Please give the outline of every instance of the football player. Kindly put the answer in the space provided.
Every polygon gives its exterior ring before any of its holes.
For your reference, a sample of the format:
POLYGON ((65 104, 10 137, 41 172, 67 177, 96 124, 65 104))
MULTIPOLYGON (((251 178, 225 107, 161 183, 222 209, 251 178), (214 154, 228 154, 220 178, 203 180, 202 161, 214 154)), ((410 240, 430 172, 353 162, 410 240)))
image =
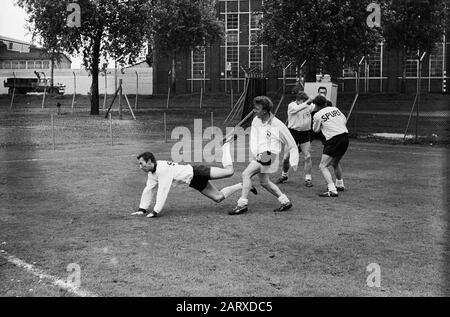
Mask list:
POLYGON ((327 183, 328 190, 318 196, 322 197, 338 197, 338 191, 343 191, 345 190, 340 162, 347 150, 349 145, 348 131, 346 126, 347 120, 344 114, 336 107, 330 106, 325 97, 319 94, 313 101, 319 111, 313 116, 313 130, 316 132, 322 132, 325 138, 323 152, 319 168, 327 183), (333 167, 336 178, 336 183, 333 182, 332 176, 329 170, 330 165, 333 167))
MULTIPOLYGON (((172 184, 186 184, 202 193, 204 195, 218 203, 222 201, 234 193, 242 189, 242 183, 241 183, 218 190, 211 182, 211 180, 231 177, 234 173, 230 149, 230 143, 226 142, 223 146, 222 162, 223 168, 200 165, 193 166, 189 164, 185 165, 163 160, 156 160, 155 156, 150 152, 146 152, 141 154, 137 157, 140 169, 148 174, 147 182, 142 194, 138 211, 132 213, 132 215, 145 215, 149 218, 157 217, 163 209, 165 203, 172 184), (152 202, 155 191, 156 193, 156 201, 152 211, 148 211, 152 202)), ((251 191, 255 194, 258 194, 255 188, 251 186, 251 191)))
POLYGON ((277 171, 279 163, 279 154, 284 143, 286 150, 290 152, 289 162, 296 171, 299 158, 299 153, 295 141, 286 126, 272 114, 273 103, 267 96, 260 96, 253 99, 255 117, 252 122, 250 136, 250 149, 253 156, 253 160, 249 164, 242 174, 243 182, 242 193, 235 208, 228 213, 231 215, 237 215, 248 211, 248 195, 251 188, 251 177, 258 175, 261 184, 265 189, 278 198, 281 206, 273 211, 280 212, 285 211, 291 208, 292 204, 288 198, 275 184, 270 181, 269 175, 277 171))

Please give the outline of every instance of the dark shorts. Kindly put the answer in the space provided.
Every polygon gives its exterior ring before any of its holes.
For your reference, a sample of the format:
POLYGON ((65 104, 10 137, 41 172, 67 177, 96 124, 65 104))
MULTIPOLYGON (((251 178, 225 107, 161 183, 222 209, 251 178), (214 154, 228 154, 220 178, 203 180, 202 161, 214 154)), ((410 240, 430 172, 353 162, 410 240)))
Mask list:
POLYGON ((191 187, 201 192, 205 189, 208 184, 208 182, 211 178, 210 177, 210 171, 211 171, 210 167, 209 167, 202 165, 196 165, 198 166, 193 166, 193 177, 189 185, 191 187))
POLYGON ((348 148, 349 144, 349 141, 348 134, 346 133, 335 136, 326 142, 322 153, 334 158, 343 156, 346 152, 348 148))
POLYGON ((293 129, 289 129, 289 130, 295 141, 298 147, 300 145, 311 141, 310 135, 310 131, 298 131, 293 129))

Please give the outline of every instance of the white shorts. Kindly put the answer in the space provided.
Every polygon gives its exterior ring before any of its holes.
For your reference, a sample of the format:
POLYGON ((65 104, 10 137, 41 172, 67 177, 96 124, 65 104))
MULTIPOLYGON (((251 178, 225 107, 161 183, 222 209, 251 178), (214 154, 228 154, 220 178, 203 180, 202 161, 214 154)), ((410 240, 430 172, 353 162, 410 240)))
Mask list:
POLYGON ((270 165, 263 165, 255 160, 253 161, 260 165, 260 173, 263 174, 270 174, 274 173, 278 171, 279 163, 279 154, 273 154, 270 165))

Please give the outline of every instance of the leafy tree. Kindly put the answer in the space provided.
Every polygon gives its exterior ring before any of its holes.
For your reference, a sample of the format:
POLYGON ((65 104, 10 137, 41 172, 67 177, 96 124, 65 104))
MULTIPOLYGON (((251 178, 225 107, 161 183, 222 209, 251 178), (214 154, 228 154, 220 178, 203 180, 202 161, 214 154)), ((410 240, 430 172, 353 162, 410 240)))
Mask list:
POLYGON ((315 74, 320 71, 337 76, 341 74, 343 68, 357 65, 362 56, 370 54, 381 40, 381 31, 377 28, 370 29, 366 23, 368 13, 365 9, 371 0, 354 1, 346 0, 319 0, 315 1, 305 0, 265 0, 263 6, 263 17, 260 22, 261 31, 258 35, 258 42, 266 44, 271 48, 273 57, 277 64, 284 65, 290 62, 300 65, 307 59, 308 69, 306 81, 315 81, 315 74))
POLYGON ((91 73, 92 77, 91 94, 91 115, 99 115, 99 98, 98 79, 101 56, 106 60, 112 56, 121 64, 132 62, 138 56, 149 34, 147 23, 142 23, 150 17, 151 8, 149 0, 77 0, 81 8, 81 27, 68 27, 65 22, 69 14, 66 10, 68 4, 74 2, 70 0, 55 1, 49 0, 17 0, 18 4, 25 9, 29 16, 30 28, 34 36, 40 37, 45 48, 53 52, 64 52, 70 54, 81 53, 83 57, 83 64, 91 73))
POLYGON ((383 35, 385 39, 387 47, 395 49, 403 55, 403 77, 401 91, 405 92, 406 66, 406 57, 413 55, 419 58, 425 52, 429 54, 433 51, 437 42, 441 41, 445 28, 446 9, 444 0, 389 0, 383 3, 383 35))
POLYGON ((149 28, 151 32, 152 43, 155 49, 170 58, 172 62, 169 70, 171 74, 171 84, 174 89, 176 74, 175 67, 177 54, 186 52, 198 46, 204 46, 212 43, 220 39, 223 35, 223 27, 220 21, 216 17, 216 0, 151 0, 152 12, 152 16, 149 20, 149 28))

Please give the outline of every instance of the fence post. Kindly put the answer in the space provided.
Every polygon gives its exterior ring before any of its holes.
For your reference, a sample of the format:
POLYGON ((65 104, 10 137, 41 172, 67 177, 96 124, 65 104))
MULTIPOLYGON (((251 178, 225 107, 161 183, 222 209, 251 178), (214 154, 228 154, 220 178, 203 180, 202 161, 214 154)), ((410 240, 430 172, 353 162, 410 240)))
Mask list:
POLYGON ((211 127, 215 126, 214 125, 214 117, 213 119, 214 115, 212 111, 211 113, 211 127))
POLYGON ((74 108, 74 104, 76 96, 76 76, 75 72, 73 72, 74 80, 74 88, 72 102, 71 107, 73 113, 74 108))
POLYGON ((113 114, 109 113, 109 120, 110 126, 109 124, 110 136, 110 141, 112 147, 113 145, 113 139, 112 124, 112 115, 113 114))
POLYGON ((164 112, 164 135, 165 143, 167 143, 167 123, 166 116, 166 112, 164 112))
POLYGON ((107 96, 107 71, 106 68, 104 73, 105 77, 105 92, 104 94, 103 109, 102 108, 103 112, 106 108, 107 96))
POLYGON ((13 85, 14 85, 13 90, 11 101, 10 108, 11 111, 13 108, 13 104, 15 95, 16 85, 16 76, 14 71, 13 74, 14 78, 13 85))
POLYGON ((139 84, 139 76, 137 71, 135 71, 136 75, 136 94, 135 103, 134 107, 136 111, 137 109, 138 104, 138 100, 139 84))
POLYGON ((48 87, 44 87, 44 93, 42 101, 42 109, 44 109, 45 100, 46 94, 46 88, 48 87))
POLYGON ((55 143, 54 126, 54 116, 55 115, 51 114, 51 127, 52 143, 52 148, 54 152, 55 150, 55 143))
POLYGON ((124 80, 120 79, 119 80, 119 89, 118 87, 119 91, 119 120, 122 120, 123 119, 122 108, 122 103, 121 105, 123 91, 122 90, 122 81, 124 80))

